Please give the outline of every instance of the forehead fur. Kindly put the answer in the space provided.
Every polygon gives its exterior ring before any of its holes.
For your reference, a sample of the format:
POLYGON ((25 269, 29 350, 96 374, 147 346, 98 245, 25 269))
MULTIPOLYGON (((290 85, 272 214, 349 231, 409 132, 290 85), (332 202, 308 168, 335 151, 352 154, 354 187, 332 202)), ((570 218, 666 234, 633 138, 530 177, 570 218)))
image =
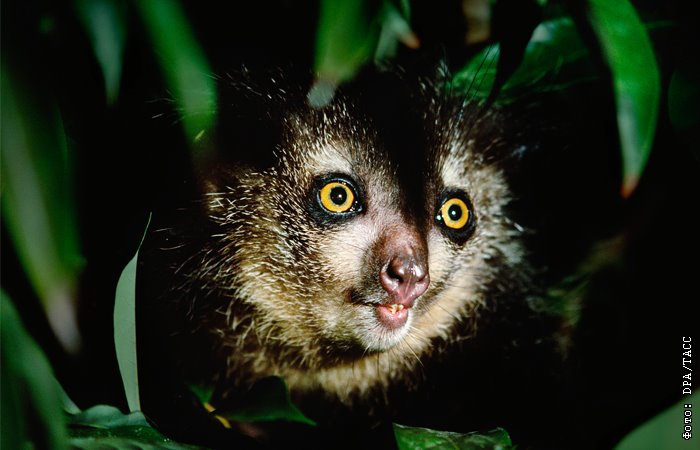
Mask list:
POLYGON ((278 149, 278 159, 281 165, 289 163, 288 158, 313 175, 332 173, 354 174, 363 168, 370 167, 381 169, 386 166, 386 159, 382 158, 377 143, 376 134, 372 132, 364 117, 350 114, 346 103, 339 100, 326 109, 317 111, 310 108, 304 111, 294 112, 285 118, 285 138, 278 149))

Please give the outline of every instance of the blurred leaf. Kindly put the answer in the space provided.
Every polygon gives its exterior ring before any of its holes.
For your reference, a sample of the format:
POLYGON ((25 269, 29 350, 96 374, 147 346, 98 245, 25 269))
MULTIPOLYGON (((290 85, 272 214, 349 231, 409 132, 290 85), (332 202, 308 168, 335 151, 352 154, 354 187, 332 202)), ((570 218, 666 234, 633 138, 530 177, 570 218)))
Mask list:
POLYGON ((136 316, 135 305, 138 252, 145 238, 151 219, 150 214, 142 239, 134 256, 127 264, 123 270, 117 284, 115 296, 114 315, 114 337, 116 354, 129 409, 133 412, 141 409, 139 392, 136 337, 136 316))
POLYGON ((337 84, 352 78, 359 68, 369 60, 374 51, 380 25, 376 17, 372 17, 368 1, 346 0, 322 0, 320 6, 320 13, 316 41, 316 57, 315 68, 319 78, 332 81, 337 84))
POLYGON ((407 19, 410 12, 408 2, 401 2, 397 8, 392 1, 373 2, 365 0, 322 0, 316 38, 315 68, 317 81, 309 92, 308 99, 310 105, 319 108, 330 102, 338 85, 353 78, 360 68, 374 57, 375 61, 380 62, 390 59, 395 55, 399 41, 412 48, 418 47, 418 40, 411 30, 407 19))
POLYGON ((204 54, 198 44, 179 3, 173 0, 151 0, 147 1, 137 1, 133 3, 138 9, 153 43, 155 53, 159 60, 167 84, 173 93, 188 139, 192 142, 197 140, 211 129, 216 119, 217 104, 215 82, 204 54))
POLYGON ((684 424, 684 405, 689 404, 696 405, 700 404, 700 394, 697 393, 691 396, 684 397, 684 399, 638 427, 624 438, 620 442, 615 448, 615 450, 673 450, 685 448, 691 449, 693 440, 699 439, 695 436, 687 441, 682 438, 684 424))
POLYGON ((228 408, 224 410, 216 410, 216 414, 232 420, 250 422, 283 420, 303 423, 308 425, 315 426, 315 422, 304 415, 292 402, 285 382, 280 377, 269 377, 258 381, 244 397, 238 403, 235 408, 228 408))
POLYGON ((0 290, 0 364, 2 371, 0 378, 1 399, 0 430, 0 449, 38 448, 61 449, 67 448, 67 436, 63 415, 61 392, 50 365, 42 351, 26 331, 12 303, 4 291, 0 290), (33 425, 30 430, 27 426, 30 420, 33 425))
POLYGON ((650 38, 634 7, 628 0, 588 0, 590 23, 599 40, 612 73, 623 162, 623 181, 622 192, 623 196, 629 196, 635 188, 647 162, 655 134, 660 97, 660 75, 650 38))
POLYGON ((72 414, 76 414, 80 412, 80 409, 73 401, 68 395, 60 384, 58 384, 58 388, 59 388, 62 400, 63 409, 65 413, 72 414))
POLYGON ((100 449, 165 449, 175 450, 196 448, 190 446, 176 443, 165 437, 149 425, 146 419, 142 413, 136 412, 125 415, 115 407, 104 405, 97 405, 81 413, 72 416, 69 421, 71 438, 70 443, 72 447, 85 450, 100 449))
POLYGON ((103 74, 108 104, 113 104, 118 97, 122 66, 122 61, 126 36, 126 3, 122 0, 77 0, 76 9, 90 38, 90 42, 103 74))
POLYGON ((80 254, 72 182, 72 167, 61 119, 54 106, 44 98, 35 99, 27 95, 33 91, 24 89, 3 70, 1 93, 1 148, 2 164, 0 168, 3 218, 14 244, 21 263, 32 285, 42 302, 54 332, 67 350, 76 352, 80 344, 74 305, 76 280, 84 262, 80 254))
POLYGON ((452 432, 440 431, 423 428, 403 426, 404 425, 394 424, 394 432, 399 450, 457 449, 462 450, 506 450, 515 448, 512 444, 508 433, 504 430, 499 428, 485 433, 471 433, 463 434, 452 432))
POLYGON ((419 45, 418 37, 414 34, 410 27, 409 21, 410 17, 410 6, 407 4, 401 6, 401 11, 394 5, 390 2, 384 2, 381 14, 381 28, 376 47, 374 58, 375 63, 380 64, 384 61, 388 61, 394 58, 397 54, 399 43, 402 43, 410 48, 416 49, 419 45))

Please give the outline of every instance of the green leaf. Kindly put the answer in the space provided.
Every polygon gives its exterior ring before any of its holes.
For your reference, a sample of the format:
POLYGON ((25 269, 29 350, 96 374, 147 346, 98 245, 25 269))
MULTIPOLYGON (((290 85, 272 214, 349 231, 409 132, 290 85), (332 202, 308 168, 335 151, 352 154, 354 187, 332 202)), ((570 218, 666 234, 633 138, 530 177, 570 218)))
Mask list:
POLYGON ((697 435, 688 440, 684 440, 682 436, 685 424, 684 419, 684 411, 693 411, 683 406, 687 404, 700 405, 700 394, 696 394, 687 397, 643 424, 630 433, 616 446, 614 450, 673 450, 685 448, 691 449, 693 440, 698 440, 697 435))
POLYGON ((379 63, 394 57, 399 41, 412 48, 418 47, 418 40, 411 30, 407 19, 410 12, 408 2, 402 2, 398 7, 388 0, 378 3, 362 0, 321 0, 320 13, 316 37, 315 68, 318 80, 309 92, 308 99, 310 104, 315 107, 324 107, 332 98, 337 86, 346 81, 352 79, 362 66, 373 59, 379 63))
MULTIPOLYGON (((626 0, 589 0, 591 24, 599 39, 612 72, 623 161, 623 195, 628 196, 634 189, 643 171, 649 156, 655 132, 660 98, 660 76, 647 30, 631 4, 626 0)), ((558 17, 541 23, 534 31, 520 66, 505 84, 499 97, 499 102, 509 102, 526 93, 559 90, 573 84, 594 79, 600 76, 592 63, 589 51, 581 40, 570 17, 558 17)), ((500 49, 498 44, 492 44, 473 57, 467 65, 454 76, 451 87, 480 100, 486 99, 491 91, 497 73, 495 62, 499 59, 500 49)))
MULTIPOLYGON (((581 40, 573 22, 569 17, 559 17, 542 22, 536 27, 528 44, 521 64, 504 85, 498 98, 498 102, 510 102, 525 94, 536 92, 557 91, 572 85, 597 78, 599 74, 589 58, 590 53, 581 40)), ((497 73, 495 61, 499 60, 500 48, 499 44, 492 44, 474 56, 465 67, 455 74, 452 83, 453 89, 457 89, 473 98, 484 100, 489 96, 497 73)))
POLYGON ((76 6, 78 14, 89 36, 92 47, 103 74, 108 104, 113 104, 118 95, 122 68, 122 63, 126 34, 126 2, 118 0, 78 0, 76 6))
POLYGON ((0 290, 0 364, 2 368, 0 379, 1 400, 0 429, 0 449, 38 448, 61 449, 67 448, 67 436, 63 414, 61 390, 54 376, 53 371, 43 352, 26 331, 12 303, 4 291, 0 290), (30 429, 27 425, 30 418, 33 425, 30 429))
POLYGON ((159 434, 152 428, 145 429, 138 427, 131 427, 125 430, 119 429, 109 433, 87 433, 87 435, 82 437, 76 436, 70 439, 71 448, 81 450, 182 450, 201 449, 201 447, 182 444, 171 441, 159 434))
POLYGON ((174 95, 187 137, 191 143, 200 139, 203 133, 207 133, 215 124, 217 107, 215 82, 204 54, 197 42, 179 3, 172 0, 150 0, 133 2, 137 8, 153 43, 155 53, 159 60, 167 85, 174 95))
POLYGON ((136 284, 136 277, 138 257, 138 252, 144 240, 150 224, 151 217, 150 214, 142 239, 134 256, 127 264, 123 270, 117 284, 115 296, 114 315, 114 335, 116 355, 129 408, 132 412, 140 410, 140 399, 139 394, 136 337, 136 314, 135 310, 136 284))
POLYGON ((373 53, 379 30, 379 24, 371 15, 368 2, 353 0, 321 0, 320 13, 317 32, 315 69, 321 79, 331 80, 337 84, 352 78, 361 65, 368 61, 373 53))
POLYGON ((512 444, 509 435, 505 430, 498 428, 485 433, 471 433, 463 434, 452 432, 440 431, 423 428, 403 426, 404 425, 394 424, 394 432, 399 450, 457 449, 462 450, 506 450, 515 448, 512 444))
POLYGON ((134 412, 126 415, 114 407, 106 405, 97 405, 83 412, 71 416, 69 420, 70 432, 70 443, 72 447, 87 450, 108 448, 113 449, 168 449, 172 450, 191 449, 195 447, 176 443, 165 437, 149 425, 143 414, 139 412, 134 412))
POLYGON ((508 79, 523 61, 527 46, 535 29, 541 21, 542 9, 534 0, 520 0, 516 2, 495 2, 492 6, 492 16, 491 25, 494 37, 499 43, 501 52, 498 59, 496 75, 490 96, 491 100, 495 98, 508 79))
POLYGON ((304 415, 292 402, 285 382, 280 377, 268 377, 257 382, 235 407, 222 410, 215 411, 216 414, 232 420, 250 422, 283 420, 303 423, 308 425, 315 426, 315 422, 304 415))
POLYGON ((623 196, 629 196, 635 188, 647 162, 653 142, 656 128, 660 98, 660 75, 650 38, 633 5, 627 0, 588 0, 589 20, 601 44, 603 51, 612 73, 623 162, 623 181, 622 192, 623 196))
POLYGON ((542 22, 535 30, 526 50, 526 56, 518 69, 508 81, 504 87, 505 91, 519 92, 527 87, 539 92, 544 91, 560 90, 574 84, 599 78, 599 74, 590 58, 590 53, 580 37, 572 20, 568 17, 561 17, 542 22))
POLYGON ((497 63, 500 53, 500 46, 497 44, 492 44, 487 46, 470 59, 466 66, 457 72, 453 77, 450 83, 450 89, 461 93, 465 95, 470 99, 484 100, 488 98, 493 86, 495 80, 497 63))
POLYGON ((71 158, 60 116, 50 99, 34 96, 32 90, 24 87, 3 69, 0 99, 2 112, 0 150, 1 157, 0 174, 3 220, 12 239, 20 261, 35 291, 42 302, 52 328, 63 345, 69 352, 77 352, 80 345, 75 309, 75 295, 77 278, 83 266, 83 259, 80 253, 74 199, 71 158))
POLYGON ((338 85, 353 78, 363 65, 373 60, 379 66, 395 57, 400 42, 411 48, 418 48, 418 39, 409 26, 410 6, 408 1, 393 2, 388 0, 380 2, 372 2, 365 0, 322 0, 316 35, 316 50, 314 67, 317 79, 308 94, 309 105, 320 109, 331 101, 338 85))
POLYGON ((401 5, 401 11, 392 2, 384 2, 381 14, 381 28, 376 47, 374 58, 375 63, 380 64, 385 61, 389 61, 395 57, 398 51, 399 43, 403 43, 410 48, 418 48, 419 44, 419 40, 410 27, 409 19, 410 17, 410 4, 401 5))
POLYGON ((124 415, 118 408, 108 405, 96 405, 82 412, 72 415, 69 422, 71 426, 78 426, 106 429, 130 426, 150 426, 143 414, 140 412, 134 412, 124 415))

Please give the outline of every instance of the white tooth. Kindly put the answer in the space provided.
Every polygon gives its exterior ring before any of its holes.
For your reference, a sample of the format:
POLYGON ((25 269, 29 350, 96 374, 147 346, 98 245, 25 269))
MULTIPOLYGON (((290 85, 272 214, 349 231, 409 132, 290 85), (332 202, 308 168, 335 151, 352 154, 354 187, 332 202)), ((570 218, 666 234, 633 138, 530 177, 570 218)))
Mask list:
POLYGON ((394 314, 397 312, 397 306, 399 305, 395 304, 391 304, 393 305, 390 305, 391 313, 394 314))
POLYGON ((400 311, 404 309, 404 306, 401 304, 396 305, 398 306, 398 310, 400 311))

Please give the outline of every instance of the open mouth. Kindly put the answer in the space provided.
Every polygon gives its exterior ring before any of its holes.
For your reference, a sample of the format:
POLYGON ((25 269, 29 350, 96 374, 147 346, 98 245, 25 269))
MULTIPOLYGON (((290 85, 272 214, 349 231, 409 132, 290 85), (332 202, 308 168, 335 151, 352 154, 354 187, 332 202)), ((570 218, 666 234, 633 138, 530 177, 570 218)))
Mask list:
POLYGON ((352 290, 346 294, 349 302, 366 307, 374 309, 374 315, 379 325, 390 331, 395 331, 400 329, 407 324, 411 315, 410 311, 414 305, 414 302, 409 302, 403 303, 396 300, 386 298, 373 301, 365 298, 356 291, 352 290))
POLYGON ((397 303, 392 304, 383 304, 375 306, 377 317, 381 324, 392 330, 403 327, 408 321, 410 307, 405 307, 403 304, 397 303))
POLYGON ((377 352, 385 351, 393 347, 403 340, 409 331, 415 312, 411 310, 415 306, 413 302, 404 304, 398 300, 379 296, 367 298, 356 292, 351 291, 346 294, 349 301, 353 302, 359 309, 359 314, 354 317, 351 333, 355 335, 361 344, 364 351, 377 352))

